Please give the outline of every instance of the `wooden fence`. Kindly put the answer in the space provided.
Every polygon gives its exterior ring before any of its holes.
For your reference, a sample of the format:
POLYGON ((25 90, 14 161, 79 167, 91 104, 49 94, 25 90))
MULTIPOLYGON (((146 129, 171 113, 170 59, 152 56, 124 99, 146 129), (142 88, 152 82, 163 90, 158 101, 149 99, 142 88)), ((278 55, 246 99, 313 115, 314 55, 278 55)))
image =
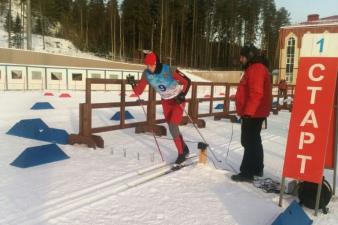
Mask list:
MULTIPOLYGON (((160 124, 165 122, 165 119, 156 119, 156 105, 160 105, 162 101, 156 100, 156 92, 151 88, 149 88, 148 97, 148 101, 142 101, 126 102, 126 80, 86 78, 85 103, 81 103, 79 106, 79 134, 71 134, 69 137, 69 144, 74 144, 76 143, 85 144, 89 147, 95 148, 96 147, 104 148, 104 141, 100 136, 92 134, 103 132, 135 127, 135 133, 150 132, 154 132, 154 134, 159 136, 166 135, 166 128, 160 124), (91 97, 93 84, 111 84, 120 85, 121 92, 120 101, 116 102, 100 103, 92 103, 92 99, 91 97), (92 127, 92 113, 93 109, 108 108, 113 108, 116 107, 120 109, 120 124, 102 127, 92 127), (139 106, 146 107, 146 120, 132 123, 126 123, 125 118, 126 107, 139 106)), ((230 110, 230 93, 232 88, 236 88, 239 84, 233 83, 192 82, 191 89, 191 94, 190 98, 187 98, 188 110, 186 111, 189 116, 184 116, 182 122, 183 125, 193 121, 200 129, 206 126, 205 121, 200 118, 213 116, 215 120, 219 120, 223 118, 231 119, 232 122, 236 121, 235 110, 230 110), (200 97, 198 89, 199 87, 210 88, 210 96, 204 96, 200 97), (209 102, 208 112, 200 113, 200 104, 204 102, 209 102), (216 112, 214 109, 214 102, 223 102, 223 109, 216 112), (215 88, 224 89, 224 92, 221 97, 215 97, 215 88)), ((280 106, 279 104, 274 104, 272 110, 275 113, 287 107, 287 105, 280 106)), ((285 97, 289 96, 293 97, 294 93, 294 86, 289 86, 289 89, 285 97)), ((272 87, 273 96, 277 98, 279 103, 280 94, 279 96, 275 89, 279 87, 275 85, 272 87)))

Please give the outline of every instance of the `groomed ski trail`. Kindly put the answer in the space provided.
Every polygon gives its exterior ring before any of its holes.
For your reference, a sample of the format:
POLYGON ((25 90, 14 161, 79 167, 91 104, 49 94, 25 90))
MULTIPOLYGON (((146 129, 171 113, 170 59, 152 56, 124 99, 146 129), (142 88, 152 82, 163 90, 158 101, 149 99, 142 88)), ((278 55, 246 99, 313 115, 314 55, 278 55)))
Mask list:
MULTIPOLYGON (((3 220, 0 220, 0 224, 16 225, 19 224, 26 225, 39 224, 66 214, 78 210, 87 205, 97 203, 119 193, 143 184, 151 181, 155 179, 172 173, 179 170, 172 170, 173 163, 162 162, 158 164, 142 169, 125 174, 114 179, 109 180, 75 192, 70 193, 62 197, 53 199, 44 203, 44 204, 26 211, 20 218, 15 217, 7 218, 3 220)), ((192 161, 185 165, 183 168, 197 163, 197 154, 190 154, 190 156, 186 159, 192 161)))

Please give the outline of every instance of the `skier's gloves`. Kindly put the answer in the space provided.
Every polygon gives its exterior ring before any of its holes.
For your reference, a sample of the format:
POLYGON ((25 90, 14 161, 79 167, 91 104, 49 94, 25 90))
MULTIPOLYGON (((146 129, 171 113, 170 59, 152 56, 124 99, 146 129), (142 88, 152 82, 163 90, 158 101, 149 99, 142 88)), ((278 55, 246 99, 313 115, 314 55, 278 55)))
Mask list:
POLYGON ((184 102, 185 102, 185 94, 182 92, 181 92, 175 97, 175 101, 179 104, 180 104, 184 102))
POLYGON ((126 79, 128 84, 129 84, 134 88, 136 86, 136 82, 135 77, 129 74, 126 79))

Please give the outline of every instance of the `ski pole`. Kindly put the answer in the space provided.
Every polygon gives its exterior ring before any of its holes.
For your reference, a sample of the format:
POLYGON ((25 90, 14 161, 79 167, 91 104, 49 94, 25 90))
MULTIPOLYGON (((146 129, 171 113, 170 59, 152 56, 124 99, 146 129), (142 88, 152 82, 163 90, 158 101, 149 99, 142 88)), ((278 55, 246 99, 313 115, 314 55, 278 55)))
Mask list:
MULTIPOLYGON (((164 161, 164 159, 161 151, 160 148, 158 141, 156 137, 152 126, 151 127, 151 132, 155 141, 156 145, 161 157, 162 161, 164 161)), ((134 87, 135 86, 131 85, 134 92, 137 96, 139 101, 139 103, 142 109, 145 116, 147 117, 146 110, 145 112, 144 106, 140 97, 139 94, 134 91, 134 87)), ((129 75, 130 77, 130 74, 129 75)))
MULTIPOLYGON (((193 125, 196 130, 202 139, 204 143, 207 143, 206 140, 198 128, 195 123, 190 116, 184 107, 181 106, 181 107, 187 116, 190 121, 193 125)), ((216 156, 215 154, 211 149, 209 145, 207 147, 213 155, 217 162, 221 163, 222 161, 223 160, 219 160, 216 156)))
MULTIPOLYGON (((207 143, 205 138, 204 137, 201 133, 200 131, 193 120, 192 119, 184 107, 181 106, 181 107, 184 111, 188 118, 191 122, 204 142, 207 143)), ((218 163, 221 163, 222 161, 223 160, 219 160, 216 156, 216 155, 209 145, 207 145, 207 147, 209 150, 213 155, 213 156, 218 163)), ((236 172, 236 171, 228 162, 228 164, 231 168, 234 171, 232 172, 236 172)), ((213 163, 215 167, 216 168, 215 164, 213 163)), ((206 157, 210 159, 208 156, 206 157)))

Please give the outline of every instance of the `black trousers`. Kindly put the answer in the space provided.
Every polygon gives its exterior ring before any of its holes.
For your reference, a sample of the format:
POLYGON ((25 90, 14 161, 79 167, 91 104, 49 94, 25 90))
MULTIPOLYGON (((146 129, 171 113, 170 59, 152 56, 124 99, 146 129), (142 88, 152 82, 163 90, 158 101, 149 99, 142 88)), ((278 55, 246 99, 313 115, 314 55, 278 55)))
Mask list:
POLYGON ((263 160, 264 162, 264 156, 262 142, 260 134, 262 127, 263 121, 267 118, 242 118, 241 131, 241 143, 244 148, 244 153, 242 161, 240 168, 240 172, 248 176, 257 175, 263 171, 264 165, 263 160))

